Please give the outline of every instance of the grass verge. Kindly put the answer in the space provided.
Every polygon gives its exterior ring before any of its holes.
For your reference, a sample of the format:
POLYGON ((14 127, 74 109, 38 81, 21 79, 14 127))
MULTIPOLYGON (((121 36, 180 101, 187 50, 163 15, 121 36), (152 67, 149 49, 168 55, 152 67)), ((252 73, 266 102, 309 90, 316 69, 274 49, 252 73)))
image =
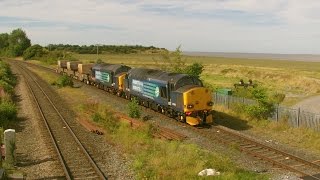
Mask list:
POLYGON ((261 120, 251 119, 242 114, 237 113, 229 109, 225 109, 224 107, 218 106, 213 107, 217 111, 216 118, 216 123, 237 130, 248 130, 253 133, 266 138, 278 141, 279 143, 288 145, 289 143, 291 147, 296 147, 300 149, 304 149, 308 151, 316 154, 320 156, 320 133, 310 129, 302 128, 295 128, 288 126, 284 119, 279 122, 272 121, 266 120, 261 120))

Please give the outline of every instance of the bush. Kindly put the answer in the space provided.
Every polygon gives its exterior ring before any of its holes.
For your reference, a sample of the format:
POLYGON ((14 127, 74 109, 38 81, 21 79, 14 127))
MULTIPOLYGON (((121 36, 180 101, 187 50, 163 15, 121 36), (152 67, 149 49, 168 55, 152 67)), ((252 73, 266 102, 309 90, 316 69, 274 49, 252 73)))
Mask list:
MULTIPOLYGON (((239 113, 244 112, 251 118, 262 119, 266 119, 270 117, 274 111, 275 107, 273 103, 275 102, 275 97, 269 97, 267 93, 267 89, 261 87, 258 87, 254 88, 239 88, 235 90, 233 94, 236 96, 241 97, 248 98, 256 100, 257 103, 252 105, 236 105, 232 108, 239 113)), ((280 102, 282 97, 280 94, 278 98, 280 102)))
POLYGON ((185 67, 184 73, 188 74, 192 76, 197 77, 199 78, 202 72, 203 72, 204 66, 200 63, 195 62, 195 63, 192 64, 185 67))
POLYGON ((102 124, 110 133, 115 133, 118 129, 120 127, 120 123, 119 122, 113 114, 113 113, 106 110, 105 109, 104 113, 96 112, 92 115, 92 119, 94 122, 102 124))
POLYGON ((36 59, 37 59, 43 56, 44 54, 43 47, 37 44, 34 45, 28 48, 24 51, 23 56, 24 60, 28 60, 33 58, 36 59))
POLYGON ((105 126, 109 132, 114 133, 119 129, 120 125, 120 124, 119 120, 115 117, 113 113, 107 110, 104 111, 105 126))
POLYGON ((256 105, 252 105, 246 106, 245 111, 251 118, 264 119, 266 119, 271 116, 275 109, 275 108, 272 102, 268 96, 266 90, 267 89, 259 88, 254 88, 252 91, 252 97, 256 100, 258 104, 256 105))
POLYGON ((58 87, 64 87, 68 86, 73 87, 73 83, 72 78, 66 75, 62 75, 64 76, 60 76, 59 79, 58 78, 56 85, 57 83, 58 87))
POLYGON ((9 101, 4 101, 0 103, 0 117, 1 121, 11 120, 15 120, 17 115, 17 109, 14 103, 9 101))
POLYGON ((131 100, 128 104, 128 111, 129 117, 134 118, 140 118, 141 114, 141 111, 137 100, 135 99, 137 98, 133 98, 132 101, 131 100))

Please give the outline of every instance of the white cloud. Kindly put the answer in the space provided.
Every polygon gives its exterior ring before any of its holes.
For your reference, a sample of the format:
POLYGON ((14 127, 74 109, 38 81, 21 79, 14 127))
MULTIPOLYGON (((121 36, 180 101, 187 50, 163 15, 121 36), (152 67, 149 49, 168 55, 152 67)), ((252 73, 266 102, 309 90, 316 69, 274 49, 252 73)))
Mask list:
POLYGON ((320 18, 320 1, 312 0, 271 0, 267 1, 257 0, 203 0, 199 1, 183 0, 163 0, 159 1, 127 0, 96 0, 92 1, 86 0, 69 1, 59 0, 54 1, 44 0, 1 0, 0 5, 0 18, 17 17, 22 19, 18 22, 0 22, 0 32, 8 31, 19 26, 26 30, 34 43, 46 44, 51 43, 72 43, 91 44, 95 43, 118 44, 134 44, 153 45, 173 49, 182 43, 183 50, 215 51, 260 52, 289 53, 320 53, 320 49, 316 48, 320 46, 320 26, 319 22, 320 18), (36 25, 33 21, 40 22, 36 25))

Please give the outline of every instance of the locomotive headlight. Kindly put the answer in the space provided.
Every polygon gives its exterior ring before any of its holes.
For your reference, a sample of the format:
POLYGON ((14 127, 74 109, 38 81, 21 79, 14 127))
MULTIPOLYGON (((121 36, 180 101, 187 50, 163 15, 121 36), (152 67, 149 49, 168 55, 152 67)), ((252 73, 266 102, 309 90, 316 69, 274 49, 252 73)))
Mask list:
POLYGON ((214 102, 210 101, 206 104, 209 106, 213 106, 213 103, 214 102))
POLYGON ((191 109, 195 106, 192 104, 191 104, 187 105, 188 110, 189 109, 191 109))

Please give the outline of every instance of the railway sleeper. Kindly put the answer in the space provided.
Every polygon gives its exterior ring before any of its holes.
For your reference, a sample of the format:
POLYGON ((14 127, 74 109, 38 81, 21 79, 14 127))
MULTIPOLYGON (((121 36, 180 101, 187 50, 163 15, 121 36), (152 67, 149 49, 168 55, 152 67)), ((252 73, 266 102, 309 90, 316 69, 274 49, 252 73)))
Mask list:
POLYGON ((256 152, 256 150, 261 150, 263 148, 258 146, 257 147, 249 148, 242 148, 250 151, 257 153, 256 152))
POLYGON ((283 157, 283 155, 279 154, 275 154, 275 155, 268 158, 272 159, 277 158, 277 159, 281 157, 283 157))
POLYGON ((240 144, 240 145, 242 148, 246 148, 257 147, 257 146, 253 144, 249 144, 243 145, 240 144))

